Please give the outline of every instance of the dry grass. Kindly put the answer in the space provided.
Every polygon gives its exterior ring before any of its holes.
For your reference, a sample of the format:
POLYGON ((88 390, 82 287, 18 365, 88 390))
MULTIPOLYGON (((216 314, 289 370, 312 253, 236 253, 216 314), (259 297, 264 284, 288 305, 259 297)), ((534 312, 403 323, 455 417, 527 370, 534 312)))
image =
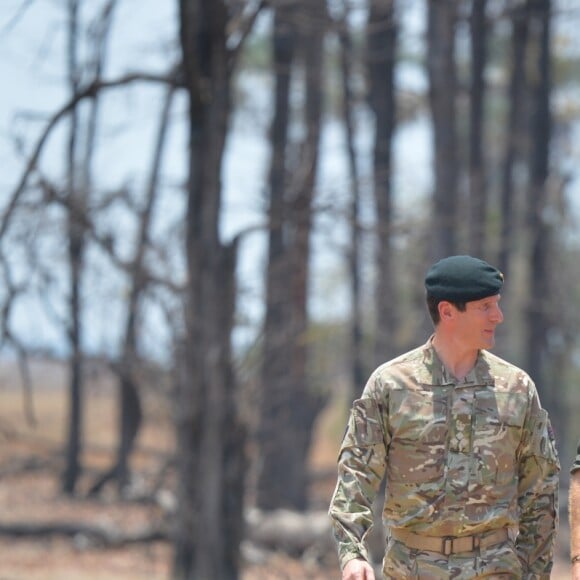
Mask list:
MULTIPOLYGON (((71 523, 100 526, 130 532, 153 524, 162 517, 157 506, 120 502, 110 494, 99 500, 70 499, 60 494, 59 479, 63 466, 63 452, 66 435, 67 397, 63 388, 66 378, 60 365, 44 362, 33 367, 35 425, 28 425, 25 419, 23 399, 13 367, 5 363, 0 366, 0 507, 2 525, 71 523)), ((80 533, 71 540, 57 536, 39 539, 0 538, 0 579, 116 579, 165 578, 169 577, 170 547, 162 542, 105 550, 93 545, 80 533)), ((83 410, 85 417, 83 466, 85 474, 80 481, 79 490, 82 496, 100 473, 112 464, 117 421, 115 393, 108 373, 99 373, 91 377, 83 410)), ((147 421, 138 441, 139 451, 135 456, 133 464, 144 478, 157 472, 172 444, 172 431, 169 427, 165 410, 151 399, 147 401, 147 415, 161 420, 147 421)))
MULTIPOLYGON (((109 491, 97 500, 67 498, 60 493, 59 479, 63 466, 63 451, 66 438, 67 392, 62 386, 67 382, 62 366, 49 362, 36 363, 33 369, 35 426, 27 424, 19 378, 12 364, 0 362, 0 519, 0 525, 73 523, 113 528, 129 533, 160 522, 163 515, 158 506, 120 501, 109 491)), ((71 539, 57 536, 40 539, 0 537, 0 580, 138 580, 164 580, 170 577, 172 550, 167 542, 137 544, 115 549, 103 549, 81 533, 71 539)), ((81 498, 100 473, 111 465, 114 457, 117 427, 117 401, 111 378, 106 372, 91 373, 83 409, 85 422, 83 464, 84 474, 78 484, 81 498)), ((174 442, 169 410, 163 399, 150 393, 145 400, 146 420, 140 433, 132 463, 145 490, 149 488, 173 449, 174 442)), ((276 553, 260 564, 244 565, 243 580, 302 579, 320 580, 336 577, 336 566, 331 574, 312 563, 296 561, 276 553)), ((320 466, 325 462, 317 450, 315 462, 320 466)))

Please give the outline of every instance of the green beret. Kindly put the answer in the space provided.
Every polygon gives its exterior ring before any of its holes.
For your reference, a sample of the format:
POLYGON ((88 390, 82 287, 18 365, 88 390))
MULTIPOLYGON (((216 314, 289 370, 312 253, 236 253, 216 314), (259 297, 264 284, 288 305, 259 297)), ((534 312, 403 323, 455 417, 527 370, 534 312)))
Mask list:
POLYGON ((483 260, 465 255, 458 255, 445 258, 435 263, 428 271, 425 280, 425 286, 428 296, 441 300, 447 300, 453 302, 467 302, 481 299, 498 294, 503 286, 503 275, 500 271, 483 260))

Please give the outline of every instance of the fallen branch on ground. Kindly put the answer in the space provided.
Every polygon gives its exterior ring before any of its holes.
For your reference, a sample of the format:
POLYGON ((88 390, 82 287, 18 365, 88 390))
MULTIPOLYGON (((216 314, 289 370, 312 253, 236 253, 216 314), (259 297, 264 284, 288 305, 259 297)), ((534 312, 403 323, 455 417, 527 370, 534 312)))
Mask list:
POLYGON ((159 541, 168 539, 168 534, 159 528, 146 527, 132 532, 123 531, 116 528, 83 524, 71 522, 51 522, 49 523, 22 523, 0 524, 0 536, 36 538, 42 537, 61 536, 69 537, 81 547, 115 548, 137 543, 159 541))

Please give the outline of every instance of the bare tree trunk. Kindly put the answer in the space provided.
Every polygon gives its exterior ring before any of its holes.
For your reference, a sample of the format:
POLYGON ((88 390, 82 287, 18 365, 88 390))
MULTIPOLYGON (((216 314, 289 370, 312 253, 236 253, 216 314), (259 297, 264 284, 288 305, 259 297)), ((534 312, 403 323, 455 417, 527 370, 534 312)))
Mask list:
POLYGON ((487 0, 473 0, 470 23, 471 35, 471 74, 470 101, 471 105, 470 114, 470 153, 469 166, 470 188, 470 218, 469 222, 470 248, 473 255, 484 257, 486 248, 487 204, 487 190, 485 180, 484 139, 484 120, 485 84, 484 76, 486 61, 487 31, 486 8, 487 0))
POLYGON ((261 458, 258 470, 256 502, 263 509, 273 509, 279 506, 279 496, 285 492, 277 483, 286 472, 285 458, 280 456, 279 446, 272 434, 278 432, 289 406, 290 386, 285 347, 289 342, 289 318, 288 305, 290 300, 287 276, 289 265, 288 260, 287 207, 285 197, 287 176, 286 157, 290 116, 290 93, 291 73, 296 49, 295 6, 275 5, 273 40, 273 63, 275 79, 274 114, 271 129, 271 139, 272 153, 269 178, 270 193, 268 257, 266 287, 266 307, 264 329, 263 359, 261 373, 261 398, 258 436, 261 458))
POLYGON ((351 85, 353 73, 352 74, 353 47, 348 28, 348 5, 345 1, 343 14, 338 24, 338 37, 340 44, 340 58, 343 104, 343 113, 346 132, 346 141, 352 194, 351 199, 349 220, 350 224, 350 245, 348 255, 348 265, 351 296, 350 334, 351 368, 351 390, 352 398, 358 398, 365 380, 365 374, 363 358, 363 343, 361 291, 361 258, 360 201, 360 178, 356 156, 355 137, 355 99, 351 85))
POLYGON ((517 160, 521 158, 523 151, 523 120, 526 107, 524 96, 526 92, 525 73, 526 51, 528 32, 528 18, 526 8, 524 4, 515 6, 512 13, 512 51, 511 74, 508 98, 509 114, 506 130, 506 145, 502 170, 500 200, 501 227, 498 266, 505 276, 509 277, 510 267, 510 258, 513 251, 515 230, 514 223, 514 170, 517 160))
POLYGON ((367 61, 369 75, 369 101, 375 116, 375 135, 373 165, 373 186, 376 209, 377 231, 376 269, 377 275, 375 291, 376 309, 376 339, 374 353, 374 366, 392 357, 395 352, 394 340, 397 324, 394 305, 396 301, 394 254, 392 241, 393 235, 392 166, 392 143, 396 119, 396 107, 394 79, 397 37, 397 29, 394 0, 372 0, 367 27, 368 32, 367 61))
MULTIPOLYGON (((290 409, 293 443, 290 447, 290 464, 283 479, 286 487, 284 496, 291 507, 304 511, 308 506, 308 458, 315 419, 326 401, 322 393, 313 392, 308 375, 309 342, 308 337, 309 321, 307 303, 310 273, 310 242, 312 226, 312 210, 318 166, 322 113, 324 39, 328 24, 326 9, 326 0, 304 0, 301 6, 303 14, 309 16, 303 27, 301 38, 305 71, 306 94, 305 111, 306 137, 301 147, 300 164, 293 177, 298 176, 299 183, 292 182, 291 189, 295 194, 290 206, 291 245, 290 250, 290 277, 292 289, 290 318, 291 322, 290 363, 292 400, 290 409)), ((282 444, 287 447, 287 440, 282 444)))
POLYGON ((174 565, 174 577, 181 579, 236 579, 239 574, 239 547, 241 539, 244 437, 235 401, 235 384, 230 343, 233 324, 233 280, 235 268, 235 249, 222 245, 219 236, 222 161, 231 108, 229 56, 226 44, 227 8, 223 0, 180 0, 179 11, 184 80, 189 100, 190 141, 186 243, 188 275, 186 294, 186 335, 183 369, 180 374, 177 410, 179 505, 176 526, 174 565))
MULTIPOLYGON (((104 7, 99 20, 94 28, 93 47, 94 53, 93 72, 92 70, 93 82, 100 82, 105 68, 109 37, 117 0, 110 0, 104 7)), ((97 133, 100 108, 100 96, 97 92, 91 99, 86 143, 84 151, 84 157, 82 168, 81 186, 84 191, 91 192, 92 182, 92 159, 97 133)), ((106 482, 118 472, 114 470, 109 472, 96 483, 88 493, 92 495, 99 491, 106 482)))
POLYGON ((90 496, 99 493, 106 483, 112 480, 117 481, 119 492, 123 492, 130 479, 129 458, 142 421, 142 408, 137 377, 139 361, 137 334, 141 298, 147 287, 147 276, 145 264, 146 249, 149 240, 150 228, 157 196, 162 157, 165 146, 170 114, 175 88, 170 86, 163 104, 150 177, 146 194, 145 203, 141 216, 135 255, 132 261, 131 287, 127 304, 127 314, 121 356, 115 367, 119 380, 119 443, 116 462, 111 469, 97 479, 89 491, 90 496))
MULTIPOLYGON (((81 300, 84 253, 84 241, 83 220, 86 204, 85 193, 76 181, 76 162, 78 119, 76 107, 71 113, 67 155, 68 171, 67 196, 69 200, 68 221, 69 286, 70 290, 69 309, 69 342, 70 352, 69 402, 66 464, 62 482, 63 492, 73 495, 81 472, 80 458, 82 447, 83 362, 82 343, 82 307, 81 300)), ((79 3, 75 0, 69 0, 68 7, 69 26, 68 31, 68 73, 70 90, 74 99, 79 86, 79 68, 77 60, 78 38, 78 23, 79 3)))
POLYGON ((527 311, 527 369, 533 380, 537 382, 539 392, 545 405, 549 410, 553 409, 559 396, 552 384, 546 385, 545 367, 548 344, 547 339, 550 328, 550 284, 551 276, 549 259, 552 242, 549 225, 545 219, 547 203, 549 166, 549 153, 552 129, 552 122, 550 108, 551 84, 551 53, 550 49, 551 5, 550 0, 530 0, 528 4, 534 33, 530 48, 535 49, 532 54, 539 55, 531 61, 536 65, 530 78, 533 97, 530 131, 530 182, 527 220, 530 238, 530 250, 529 287, 534 289, 529 295, 529 303, 527 311))
POLYGON ((428 5, 428 33, 427 62, 429 81, 429 97, 432 115, 435 186, 434 195, 433 228, 431 250, 433 260, 457 253, 458 204, 457 175, 456 100, 457 87, 455 57, 455 38, 457 15, 457 0, 429 0, 428 5))
POLYGON ((222 427, 224 435, 222 461, 224 465, 222 507, 221 511, 223 520, 222 529, 224 548, 224 557, 223 568, 228 579, 238 578, 241 565, 240 558, 240 547, 245 535, 244 502, 246 486, 245 479, 248 468, 248 461, 245 450, 248 433, 247 426, 242 419, 240 395, 232 363, 233 355, 230 349, 231 341, 231 331, 233 327, 236 307, 236 287, 237 241, 235 240, 223 248, 221 268, 216 274, 222 303, 221 318, 218 325, 222 336, 220 341, 224 346, 221 363, 224 367, 224 421, 222 427))
MULTIPOLYGON (((307 371, 308 353, 307 335, 308 327, 307 298, 308 290, 312 204, 317 169, 322 108, 322 64, 324 33, 327 23, 325 0, 314 0, 297 5, 305 16, 301 45, 304 50, 306 93, 305 114, 306 136, 301 148, 297 165, 282 192, 272 190, 270 221, 272 225, 273 214, 282 215, 282 252, 269 267, 269 296, 273 304, 281 306, 281 319, 286 322, 286 333, 283 327, 268 327, 274 320, 266 320, 269 343, 264 352, 264 376, 269 382, 263 382, 260 431, 261 467, 258 477, 257 505, 264 509, 287 507, 300 510, 307 508, 307 461, 314 420, 322 407, 325 398, 310 389, 307 371), (280 268, 281 279, 274 280, 274 268, 280 268), (276 347, 275 360, 267 360, 270 354, 276 347), (282 306, 281 295, 287 299, 286 309, 282 306), (270 294, 275 287, 281 294, 270 294), (279 288, 282 282, 286 289, 279 288)), ((273 146, 282 147, 287 130, 287 77, 292 60, 295 40, 286 28, 295 9, 278 11, 275 46, 277 73, 281 70, 279 101, 274 127, 283 120, 286 124, 284 129, 281 125, 279 135, 283 140, 273 146)), ((283 170, 286 165, 286 156, 274 153, 273 164, 277 163, 276 170, 283 170)), ((271 247, 270 258, 275 249, 271 247)))

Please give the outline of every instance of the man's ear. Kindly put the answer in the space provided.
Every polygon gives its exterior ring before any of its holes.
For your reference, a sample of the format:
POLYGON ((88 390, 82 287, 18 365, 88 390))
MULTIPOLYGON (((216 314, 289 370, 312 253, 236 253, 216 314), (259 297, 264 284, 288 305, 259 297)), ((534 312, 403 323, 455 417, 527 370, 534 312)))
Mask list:
POLYGON ((441 320, 450 320, 454 317, 455 309, 451 303, 447 301, 441 301, 438 305, 439 314, 441 320))

